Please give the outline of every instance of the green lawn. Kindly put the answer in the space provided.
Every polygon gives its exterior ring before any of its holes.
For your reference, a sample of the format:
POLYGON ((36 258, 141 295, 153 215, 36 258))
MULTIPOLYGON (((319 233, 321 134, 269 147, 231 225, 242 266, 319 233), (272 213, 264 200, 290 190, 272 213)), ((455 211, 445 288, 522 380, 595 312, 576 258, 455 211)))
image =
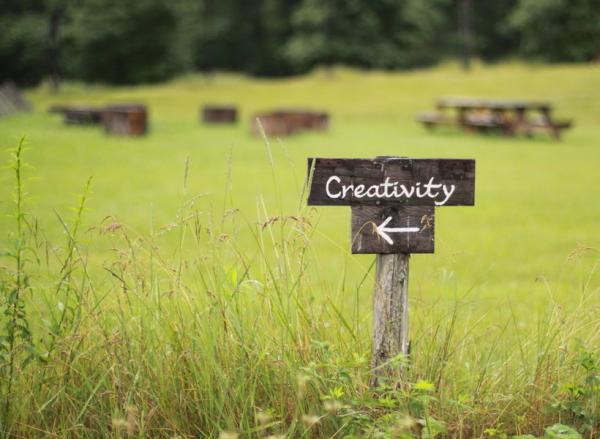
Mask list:
MULTIPOLYGON (((541 432, 548 424, 560 421, 584 429, 597 427, 600 399, 598 387, 578 399, 564 386, 585 381, 586 369, 578 362, 583 351, 597 360, 599 337, 600 276, 594 271, 600 249, 600 75, 596 66, 531 66, 515 64, 479 67, 467 74, 452 65, 403 73, 321 71, 299 79, 262 80, 217 74, 214 77, 189 76, 161 85, 116 88, 67 84, 55 95, 45 86, 26 92, 36 111, 0 119, 0 147, 15 148, 21 136, 26 136, 25 207, 39 222, 35 257, 28 264, 32 293, 24 295, 35 343, 42 354, 51 350, 47 364, 32 363, 16 378, 9 426, 15 434, 92 434, 102 428, 119 435, 113 419, 125 419, 128 406, 135 405, 139 435, 216 435, 222 429, 257 436, 262 431, 287 433, 291 436, 367 435, 374 431, 389 432, 400 422, 392 416, 409 414, 427 420, 429 415, 444 421, 451 437, 541 432), (476 203, 474 207, 449 207, 436 209, 436 254, 411 257, 410 295, 412 362, 409 381, 423 379, 434 385, 435 400, 425 410, 409 404, 415 400, 421 404, 419 389, 406 384, 402 395, 389 396, 394 402, 382 402, 367 391, 373 255, 350 255, 350 220, 348 207, 306 208, 300 204, 307 157, 373 157, 380 156, 476 158, 476 203), (550 100, 558 117, 573 118, 575 126, 558 142, 542 135, 532 139, 471 135, 449 130, 427 132, 413 120, 418 111, 431 109, 437 96, 451 95, 550 100), (148 105, 151 131, 145 138, 108 137, 99 128, 64 126, 60 117, 45 111, 51 103, 141 102, 148 105), (333 120, 329 132, 265 140, 250 136, 249 121, 254 112, 289 105, 328 110, 333 120), (207 126, 199 123, 199 107, 204 103, 236 103, 241 112, 241 122, 234 126, 207 126), (88 178, 93 177, 74 258, 70 258, 59 216, 69 223, 88 178), (67 353, 53 353, 45 339, 50 323, 59 313, 51 309, 73 303, 72 324, 55 337, 67 353), (310 394, 298 402, 296 375, 310 376, 310 394), (572 408, 556 406, 557 401, 581 401, 586 416, 574 417, 572 408), (326 394, 346 407, 332 414, 318 400, 326 394), (63 287, 60 266, 67 259, 79 281, 68 276, 69 287, 63 287), (277 424, 261 430, 256 410, 269 411, 277 424), (312 426, 302 422, 313 413, 322 417, 312 426), (62 368, 71 369, 74 377, 62 380, 62 368), (38 370, 48 369, 46 381, 36 379, 38 370), (107 346, 118 345, 125 362, 107 346), (84 341, 77 345, 69 338, 79 334, 84 341), (145 346, 145 334, 156 341, 145 346)), ((0 220, 3 247, 11 248, 16 231, 13 213, 14 172, 7 168, 0 172, 0 220)), ((14 261, 2 259, 3 285, 10 285, 14 261)))

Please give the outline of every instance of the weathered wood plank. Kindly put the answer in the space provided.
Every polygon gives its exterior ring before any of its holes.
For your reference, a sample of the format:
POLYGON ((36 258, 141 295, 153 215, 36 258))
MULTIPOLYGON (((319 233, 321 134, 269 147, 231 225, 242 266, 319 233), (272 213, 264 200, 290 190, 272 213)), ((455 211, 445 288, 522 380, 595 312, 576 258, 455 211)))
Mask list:
POLYGON ((434 253, 434 207, 424 206, 381 207, 377 206, 352 206, 352 253, 361 254, 376 253, 380 254, 401 253, 434 253))
POLYGON ((519 110, 522 109, 546 110, 552 108, 551 103, 544 101, 520 100, 496 99, 477 98, 453 97, 444 97, 437 100, 437 108, 454 108, 477 109, 519 110))
POLYGON ((376 276, 373 300, 373 339, 371 365, 373 372, 371 379, 371 386, 375 387, 381 378, 397 375, 401 372, 400 364, 389 361, 400 354, 409 356, 408 311, 408 298, 409 254, 402 254, 376 255, 376 276))
POLYGON ((474 205, 475 161, 471 159, 426 159, 390 158, 383 157, 374 159, 346 159, 308 158, 308 171, 313 170, 308 201, 308 205, 334 205, 417 206, 474 205))

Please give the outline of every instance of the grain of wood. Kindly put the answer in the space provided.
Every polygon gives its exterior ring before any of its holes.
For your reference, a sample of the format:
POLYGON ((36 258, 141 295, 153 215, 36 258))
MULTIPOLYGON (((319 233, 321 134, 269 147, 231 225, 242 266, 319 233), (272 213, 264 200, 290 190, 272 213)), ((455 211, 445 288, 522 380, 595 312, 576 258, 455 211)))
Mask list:
POLYGON ((352 253, 359 254, 420 253, 434 253, 434 240, 435 218, 434 207, 428 206, 401 206, 397 207, 385 206, 365 206, 358 205, 352 206, 351 225, 352 253), (383 230, 394 243, 387 242, 376 229, 382 224, 390 217, 383 230), (420 231, 407 233, 392 230, 401 227, 417 227, 420 231))
POLYGON ((376 273, 375 288, 373 300, 373 339, 371 363, 373 374, 371 378, 371 386, 375 387, 382 378, 401 374, 400 364, 391 360, 400 354, 408 357, 409 351, 408 324, 408 296, 409 254, 399 253, 401 254, 377 254, 376 259, 376 273))
POLYGON ((327 193, 327 183, 333 175, 341 180, 334 185, 336 191, 340 189, 341 183, 355 187, 362 185, 366 188, 370 186, 384 183, 387 179, 400 185, 412 186, 417 184, 424 185, 433 178, 439 183, 453 187, 453 193, 444 205, 474 205, 475 161, 471 159, 415 159, 391 157, 382 157, 373 159, 310 158, 306 161, 309 172, 314 165, 309 195, 307 201, 309 205, 352 205, 397 206, 403 205, 414 206, 432 206, 446 197, 439 189, 436 197, 420 197, 416 196, 399 198, 361 197, 355 196, 353 191, 344 192, 340 197, 332 198, 327 193))

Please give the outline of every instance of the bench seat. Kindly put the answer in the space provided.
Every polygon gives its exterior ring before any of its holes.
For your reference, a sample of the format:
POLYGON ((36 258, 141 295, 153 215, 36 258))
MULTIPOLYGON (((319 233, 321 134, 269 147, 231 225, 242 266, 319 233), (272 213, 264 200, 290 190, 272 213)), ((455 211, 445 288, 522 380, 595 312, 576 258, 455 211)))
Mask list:
POLYGON ((534 120, 529 123, 532 127, 539 128, 549 128, 564 129, 568 129, 572 127, 573 121, 568 119, 554 120, 549 122, 540 118, 534 120))
POLYGON ((425 112, 417 114, 416 118, 417 121, 422 123, 427 126, 442 125, 455 125, 456 121, 448 117, 441 113, 435 112, 425 112))

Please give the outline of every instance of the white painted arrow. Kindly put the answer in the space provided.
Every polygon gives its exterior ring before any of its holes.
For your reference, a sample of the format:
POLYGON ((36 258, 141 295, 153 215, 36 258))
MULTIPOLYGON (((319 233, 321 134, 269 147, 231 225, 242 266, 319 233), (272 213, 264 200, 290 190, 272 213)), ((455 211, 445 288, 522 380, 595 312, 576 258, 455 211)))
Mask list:
POLYGON ((391 221, 392 217, 388 216, 376 229, 377 233, 387 242, 392 245, 394 242, 388 234, 389 233, 404 233, 419 232, 421 228, 417 227, 385 227, 391 221))

